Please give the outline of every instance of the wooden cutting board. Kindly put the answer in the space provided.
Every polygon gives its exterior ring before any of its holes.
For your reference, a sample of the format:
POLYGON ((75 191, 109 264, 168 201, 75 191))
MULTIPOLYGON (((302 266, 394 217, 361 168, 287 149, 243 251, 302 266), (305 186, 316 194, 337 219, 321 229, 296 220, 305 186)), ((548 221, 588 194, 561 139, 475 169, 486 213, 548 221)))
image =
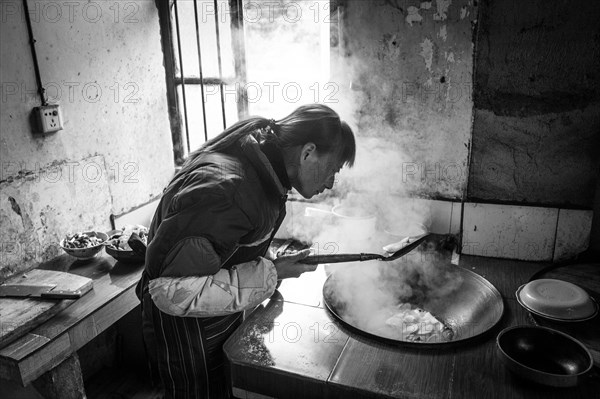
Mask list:
MULTIPOLYGON (((4 346, 31 330, 74 302, 76 300, 70 299, 14 298, 0 298, 0 347, 4 346)), ((56 285, 56 290, 73 291, 80 291, 84 293, 92 289, 92 280, 88 278, 69 273, 47 270, 35 269, 24 274, 16 276, 4 282, 4 284, 43 285, 56 285)))

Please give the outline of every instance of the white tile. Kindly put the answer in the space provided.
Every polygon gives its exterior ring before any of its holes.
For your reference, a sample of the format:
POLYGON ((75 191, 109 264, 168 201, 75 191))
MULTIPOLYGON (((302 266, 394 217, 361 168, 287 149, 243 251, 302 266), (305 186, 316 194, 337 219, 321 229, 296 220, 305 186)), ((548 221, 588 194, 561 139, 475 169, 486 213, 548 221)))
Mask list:
POLYGON ((450 229, 450 225, 452 202, 417 198, 402 198, 398 197, 395 201, 398 205, 394 209, 389 212, 389 220, 395 220, 394 224, 409 226, 410 233, 407 235, 416 235, 421 234, 418 226, 423 225, 430 232, 441 234, 448 234, 450 229))
POLYGON ((473 255, 535 261, 547 261, 552 260, 558 214, 558 208, 548 208, 489 204, 466 203, 464 211, 462 253, 473 255))
POLYGON ((331 209, 331 205, 316 203, 312 203, 300 201, 286 201, 286 216, 274 238, 286 239, 293 238, 303 241, 310 242, 311 238, 317 235, 324 222, 332 217, 331 209))
MULTIPOLYGON (((386 220, 379 220, 379 227, 384 229, 389 222, 399 229, 407 229, 402 235, 416 235, 421 234, 420 224, 424 225, 431 233, 446 234, 452 232, 451 223, 453 208, 460 218, 460 205, 449 201, 444 201, 413 198, 403 198, 397 197, 389 201, 389 207, 386 220)), ((326 223, 332 223, 331 205, 293 201, 288 201, 286 205, 287 213, 286 217, 275 237, 285 239, 294 237, 303 240, 318 233, 319 227, 326 223)), ((457 227, 455 234, 459 231, 457 227)))
POLYGON ((571 258, 584 251, 588 248, 593 215, 593 211, 589 210, 574 210, 560 209, 558 219, 558 226, 556 236, 556 241, 554 253, 554 261, 559 261, 571 258))
POLYGON ((450 228, 450 234, 458 235, 460 233, 462 214, 462 204, 459 202, 453 202, 452 205, 451 215, 450 228))
POLYGON ((425 199, 408 198, 397 196, 392 196, 379 200, 381 206, 378 221, 379 228, 385 232, 395 237, 405 237, 411 235, 418 235, 422 234, 424 227, 428 229, 430 224, 430 201, 425 199))
POLYGON ((440 234, 448 234, 450 231, 451 224, 452 206, 452 202, 447 201, 429 200, 429 210, 430 208, 429 219, 430 223, 429 230, 430 232, 440 234))

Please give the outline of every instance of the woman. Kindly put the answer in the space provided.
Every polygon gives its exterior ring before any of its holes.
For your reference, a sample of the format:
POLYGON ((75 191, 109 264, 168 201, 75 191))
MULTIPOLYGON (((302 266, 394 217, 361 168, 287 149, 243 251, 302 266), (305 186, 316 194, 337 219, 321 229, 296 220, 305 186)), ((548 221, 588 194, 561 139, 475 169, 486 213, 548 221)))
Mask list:
POLYGON ((142 303, 145 341, 154 377, 159 374, 167 398, 218 398, 230 396, 226 381, 222 345, 242 320, 242 312, 256 306, 273 294, 278 280, 294 277, 317 267, 302 264, 301 260, 309 254, 308 250, 272 259, 268 258, 268 247, 284 216, 288 190, 294 188, 306 199, 333 187, 334 177, 344 164, 352 167, 355 156, 355 140, 351 130, 332 109, 323 105, 315 104, 300 107, 286 117, 278 121, 255 117, 237 123, 193 153, 165 190, 150 227, 145 269, 137 289, 142 303))

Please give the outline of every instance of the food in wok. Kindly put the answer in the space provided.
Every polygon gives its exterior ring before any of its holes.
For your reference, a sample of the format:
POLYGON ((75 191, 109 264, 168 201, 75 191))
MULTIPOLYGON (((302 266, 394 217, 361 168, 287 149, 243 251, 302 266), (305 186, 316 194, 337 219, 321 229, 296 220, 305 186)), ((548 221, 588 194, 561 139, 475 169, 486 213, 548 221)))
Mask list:
POLYGON ((357 332, 385 341, 430 346, 453 344, 468 340, 489 330, 501 319, 504 308, 502 297, 492 284, 480 275, 450 263, 450 254, 445 253, 443 243, 439 242, 434 251, 416 249, 414 257, 404 257, 392 262, 378 262, 366 267, 359 263, 345 266, 330 274, 323 286, 323 297, 325 306, 337 319, 357 332))
POLYGON ((391 328, 389 337, 398 340, 412 342, 442 342, 451 340, 453 333, 451 329, 446 326, 429 312, 408 303, 398 304, 395 313, 385 321, 385 324, 391 328))

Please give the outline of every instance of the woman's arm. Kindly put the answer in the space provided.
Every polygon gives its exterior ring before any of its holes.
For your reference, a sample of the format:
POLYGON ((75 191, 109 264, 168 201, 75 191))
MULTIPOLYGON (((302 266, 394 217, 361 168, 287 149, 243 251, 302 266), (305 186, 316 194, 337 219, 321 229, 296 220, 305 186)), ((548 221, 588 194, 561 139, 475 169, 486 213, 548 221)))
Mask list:
MULTIPOLYGON (((239 182, 243 177, 228 170, 224 164, 207 165, 194 171, 178 189, 177 193, 171 197, 169 205, 148 247, 147 254, 147 264, 153 272, 147 288, 155 304, 162 311, 171 315, 204 317, 235 313, 257 305, 273 293, 277 282, 277 272, 272 262, 262 257, 237 265, 228 270, 222 269, 222 265, 226 263, 240 245, 240 240, 255 228, 254 218, 260 217, 260 210, 241 208, 239 182)), ((261 241, 271 238, 267 233, 261 241)))
POLYGON ((165 313, 177 316, 206 317, 225 315, 253 308, 272 295, 275 290, 277 282, 277 272, 273 263, 265 258, 258 258, 257 260, 236 265, 229 269, 220 269, 216 274, 202 277, 193 276, 189 277, 160 277, 149 282, 149 291, 156 306, 165 313))
MULTIPOLYGON (((317 265, 305 265, 298 262, 311 253, 307 249, 293 254, 283 255, 272 261, 259 256, 255 261, 247 262, 234 266, 229 270, 221 269, 213 275, 208 276, 172 277, 160 277, 149 281, 149 292, 156 306, 165 313, 177 316, 206 317, 225 315, 238 312, 255 307, 273 294, 278 285, 278 279, 299 277, 304 272, 316 270, 317 265)), ((209 241, 201 238, 206 256, 205 260, 218 259, 209 241)))

